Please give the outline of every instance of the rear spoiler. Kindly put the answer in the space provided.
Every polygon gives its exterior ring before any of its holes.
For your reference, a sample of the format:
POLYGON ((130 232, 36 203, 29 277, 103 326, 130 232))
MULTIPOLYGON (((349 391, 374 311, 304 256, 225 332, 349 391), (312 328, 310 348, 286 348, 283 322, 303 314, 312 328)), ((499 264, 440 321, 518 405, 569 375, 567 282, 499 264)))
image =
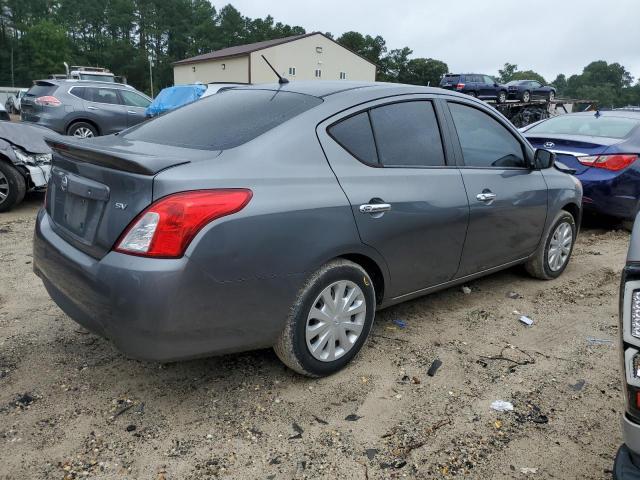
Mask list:
POLYGON ((64 140, 64 141, 59 138, 45 138, 44 140, 54 153, 73 160, 87 163, 117 170, 139 174, 152 176, 167 168, 182 164, 191 163, 187 160, 183 161, 178 161, 174 158, 161 157, 155 156, 144 156, 138 153, 132 155, 116 149, 111 150, 107 147, 99 147, 86 144, 82 141, 64 140))

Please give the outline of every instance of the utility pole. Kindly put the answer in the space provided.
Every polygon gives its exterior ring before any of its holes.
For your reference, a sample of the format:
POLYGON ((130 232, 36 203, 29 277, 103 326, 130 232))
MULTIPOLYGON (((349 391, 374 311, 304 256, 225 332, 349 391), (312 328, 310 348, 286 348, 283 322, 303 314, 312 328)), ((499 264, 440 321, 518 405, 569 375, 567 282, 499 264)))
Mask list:
POLYGON ((11 76, 12 88, 15 88, 14 73, 14 50, 12 45, 11 50, 11 76))
POLYGON ((153 62, 153 60, 151 56, 151 54, 149 57, 149 68, 150 80, 151 96, 152 100, 154 97, 153 76, 152 72, 153 62))

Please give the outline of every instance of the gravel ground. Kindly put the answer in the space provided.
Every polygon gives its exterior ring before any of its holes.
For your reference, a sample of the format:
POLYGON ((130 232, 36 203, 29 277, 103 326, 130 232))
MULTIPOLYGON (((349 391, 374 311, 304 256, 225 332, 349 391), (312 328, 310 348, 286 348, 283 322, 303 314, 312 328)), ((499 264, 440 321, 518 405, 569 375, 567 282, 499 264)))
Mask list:
POLYGON ((245 479, 339 478, 344 479, 413 478, 610 478, 615 451, 621 442, 619 419, 623 408, 618 362, 617 290, 628 242, 626 232, 593 227, 583 230, 570 265, 561 278, 550 282, 534 281, 516 268, 468 284, 470 293, 454 288, 379 312, 370 340, 351 367, 327 379, 309 380, 284 369, 271 350, 163 365, 126 359, 107 342, 78 327, 55 306, 32 271, 31 242, 35 212, 43 198, 31 195, 21 207, 0 217, 0 473, 2 479, 142 478, 155 480, 216 478, 245 479), (489 407, 495 399, 512 402, 514 411, 499 413, 489 407), (433 377, 426 374, 435 358, 443 362, 433 377), (530 328, 520 323, 516 311, 535 320, 530 328), (588 337, 605 340, 593 344, 588 337))

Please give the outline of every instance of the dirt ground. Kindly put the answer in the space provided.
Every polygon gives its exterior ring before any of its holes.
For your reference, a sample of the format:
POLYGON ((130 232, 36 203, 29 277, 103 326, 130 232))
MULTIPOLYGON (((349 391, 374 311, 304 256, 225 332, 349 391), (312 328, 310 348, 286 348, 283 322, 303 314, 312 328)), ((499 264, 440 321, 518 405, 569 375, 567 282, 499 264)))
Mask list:
POLYGON ((621 441, 620 420, 623 404, 618 366, 617 305, 619 277, 628 245, 628 233, 591 226, 583 230, 569 267, 561 278, 550 282, 534 281, 517 268, 469 283, 470 293, 454 288, 379 312, 370 340, 351 367, 332 377, 312 381, 286 370, 271 350, 165 365, 128 360, 104 340, 84 331, 55 306, 32 271, 31 245, 34 217, 42 197, 32 196, 16 210, 0 218, 0 479, 135 478, 158 480, 215 478, 258 479, 506 478, 610 478, 614 454, 621 441), (515 411, 500 413, 489 408, 494 399, 512 402, 515 411), (426 372, 437 357, 443 364, 432 378, 426 372), (516 311, 535 320, 530 328, 520 323, 516 311))

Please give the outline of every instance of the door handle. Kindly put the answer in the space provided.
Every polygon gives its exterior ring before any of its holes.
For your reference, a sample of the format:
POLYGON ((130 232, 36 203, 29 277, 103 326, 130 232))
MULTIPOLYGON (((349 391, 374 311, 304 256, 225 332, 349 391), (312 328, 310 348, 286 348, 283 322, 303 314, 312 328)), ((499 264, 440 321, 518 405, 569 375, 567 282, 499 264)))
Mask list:
POLYGON ((87 106, 87 109, 90 110, 98 110, 98 108, 93 106, 87 106))
POLYGON ((391 205, 386 203, 381 203, 379 204, 366 204, 360 205, 359 209, 361 213, 366 213, 370 214, 383 213, 391 210, 391 205))
POLYGON ((489 202, 495 199, 497 195, 495 193, 489 192, 482 192, 484 193, 477 194, 476 197, 478 201, 485 202, 489 202))
POLYGON ((136 114, 137 112, 129 110, 126 112, 129 114, 136 114))

